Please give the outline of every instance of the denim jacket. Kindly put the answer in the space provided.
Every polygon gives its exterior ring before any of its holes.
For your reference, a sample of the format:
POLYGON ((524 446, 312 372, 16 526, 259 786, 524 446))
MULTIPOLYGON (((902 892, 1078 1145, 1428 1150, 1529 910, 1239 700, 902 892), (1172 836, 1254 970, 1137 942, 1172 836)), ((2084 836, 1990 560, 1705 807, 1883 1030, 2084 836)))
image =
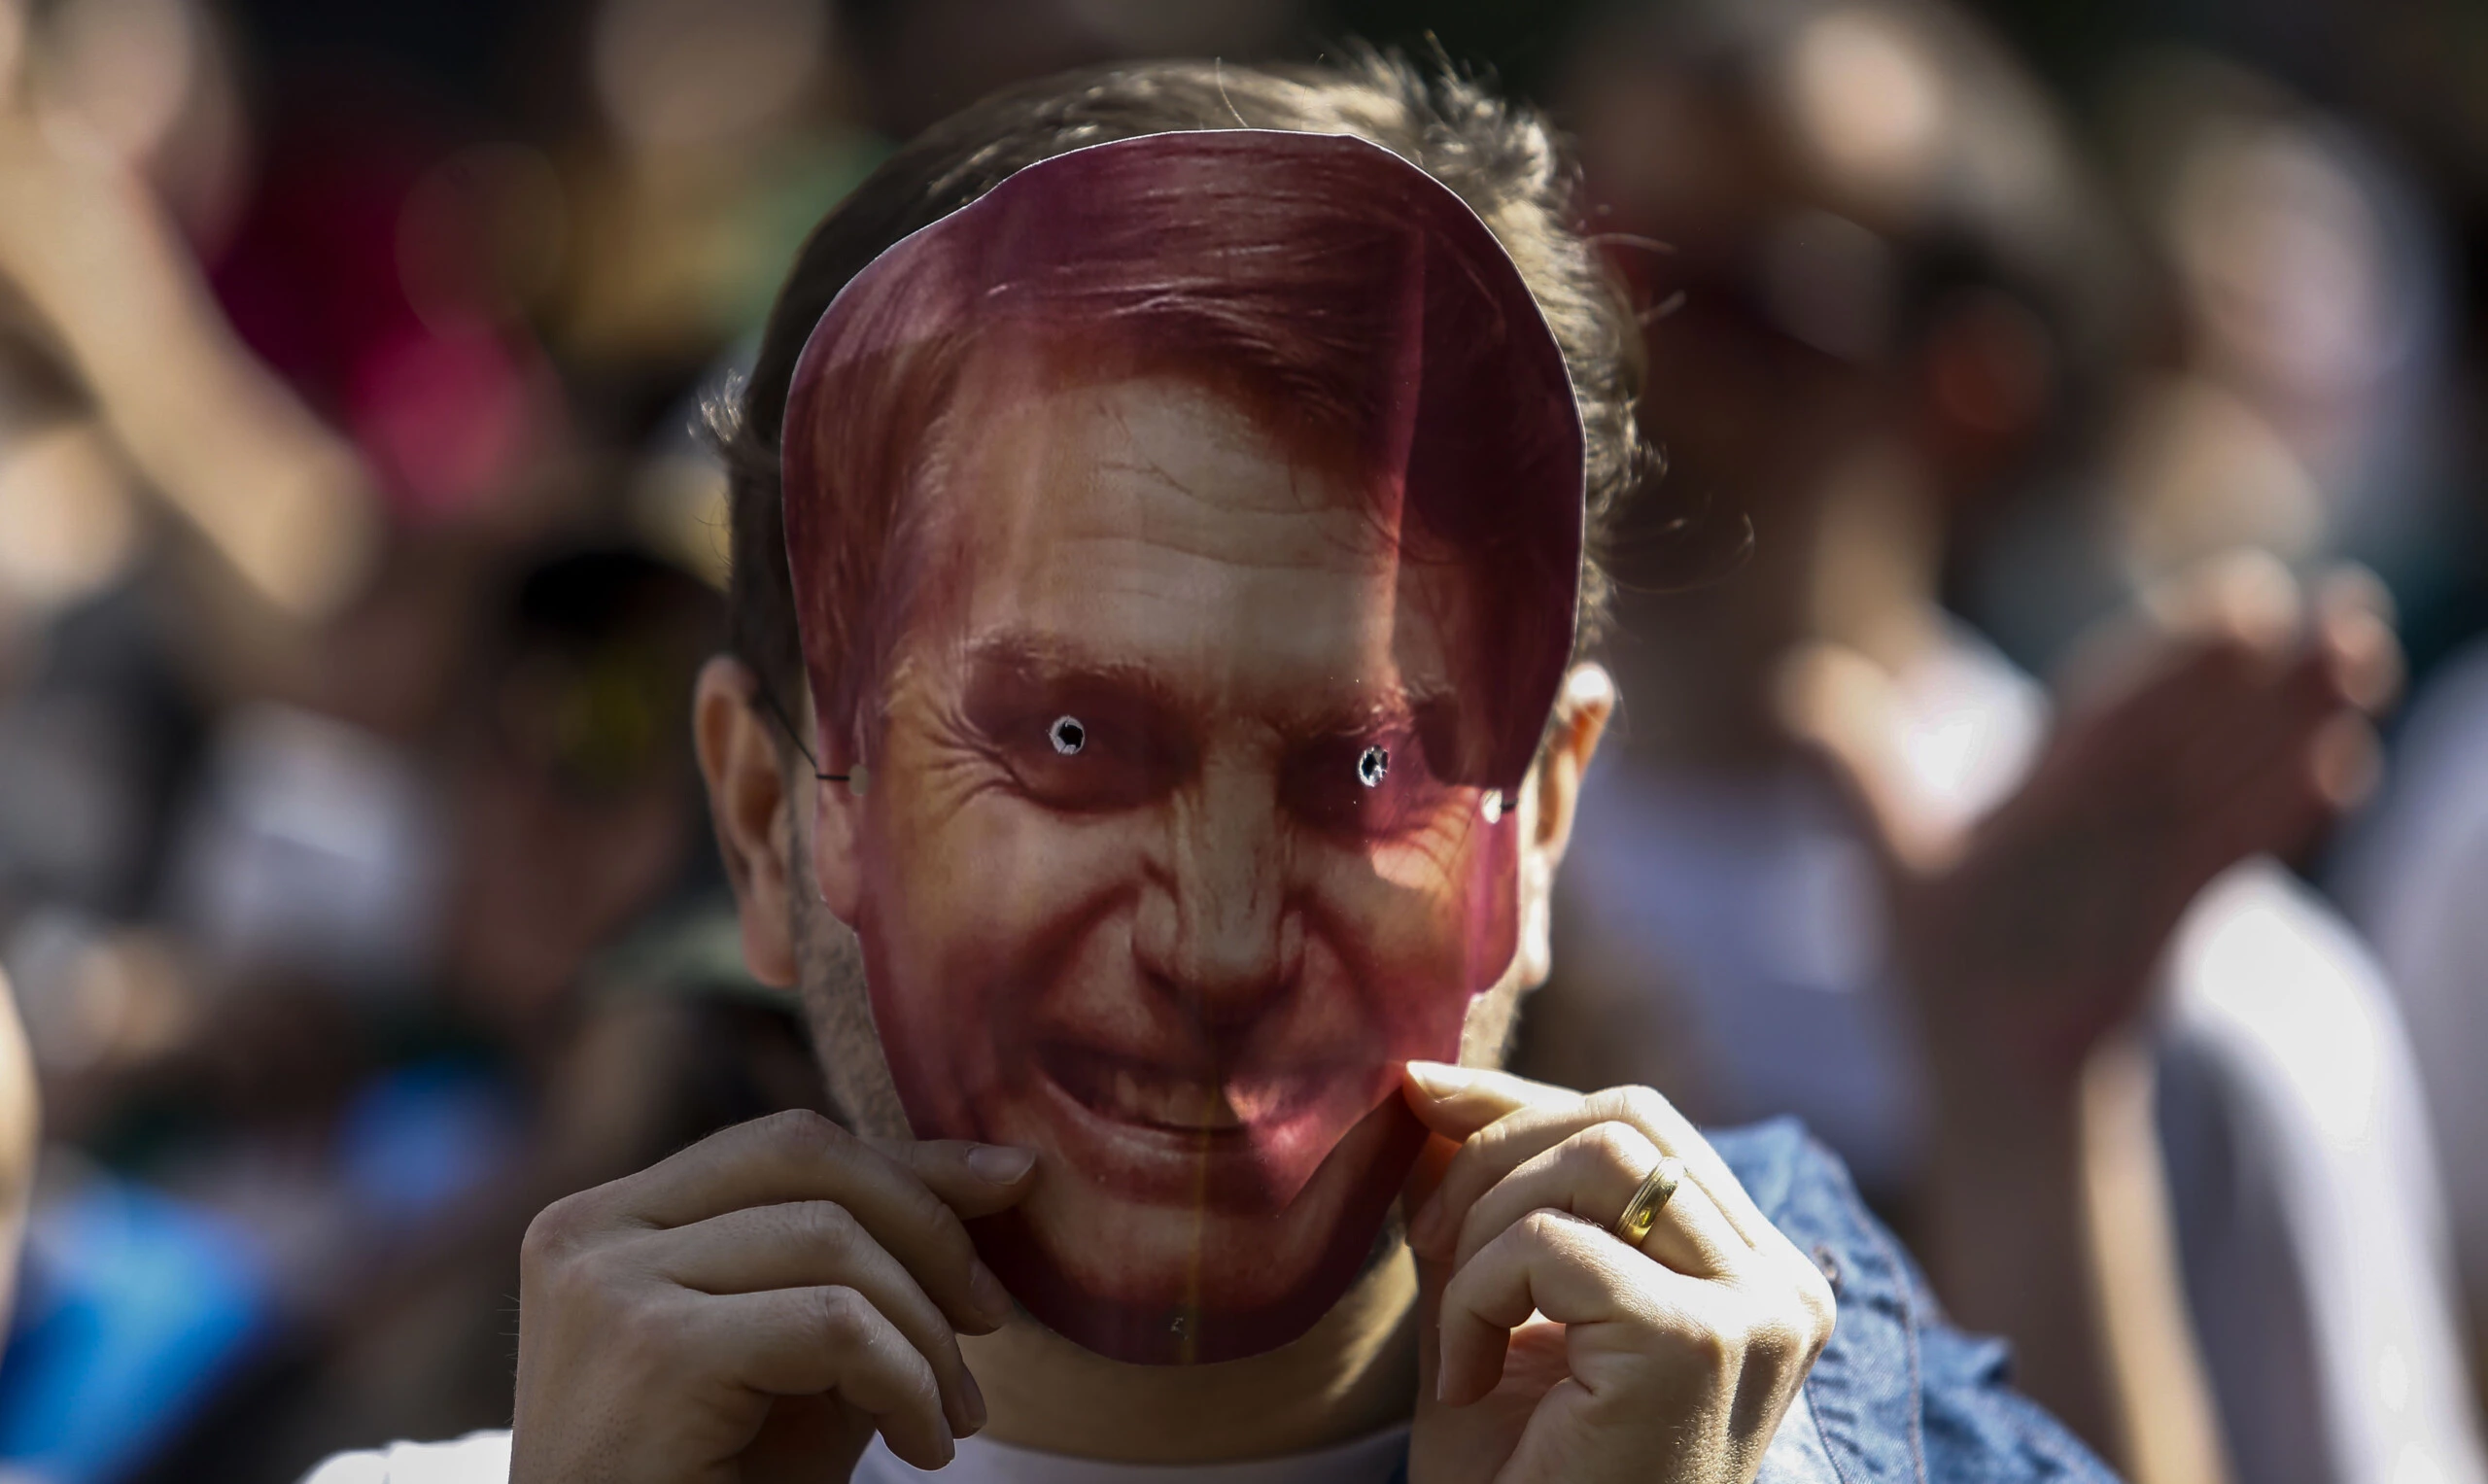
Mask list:
POLYGON ((1868 1213, 1839 1160, 1788 1119, 1710 1135, 1712 1143, 1767 1217, 1822 1269, 1834 1288, 1838 1305, 1836 1329, 1766 1456, 1756 1484, 2002 1484, 2006 1481, 2109 1481, 2114 1474, 2045 1411, 2010 1388, 2007 1350, 2001 1341, 1968 1336, 1950 1327, 1920 1271, 1893 1237, 1868 1213))

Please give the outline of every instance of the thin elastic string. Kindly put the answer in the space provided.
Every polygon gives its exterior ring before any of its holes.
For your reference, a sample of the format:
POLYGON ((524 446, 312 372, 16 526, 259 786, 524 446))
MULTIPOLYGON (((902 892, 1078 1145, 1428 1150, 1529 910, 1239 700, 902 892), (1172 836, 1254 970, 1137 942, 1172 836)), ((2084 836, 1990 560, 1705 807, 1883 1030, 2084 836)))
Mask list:
POLYGON ((817 781, 850 781, 851 775, 830 775, 820 770, 818 761, 804 742, 802 734, 770 686, 764 682, 756 685, 755 692, 767 712, 780 725, 800 753, 812 767, 817 781))

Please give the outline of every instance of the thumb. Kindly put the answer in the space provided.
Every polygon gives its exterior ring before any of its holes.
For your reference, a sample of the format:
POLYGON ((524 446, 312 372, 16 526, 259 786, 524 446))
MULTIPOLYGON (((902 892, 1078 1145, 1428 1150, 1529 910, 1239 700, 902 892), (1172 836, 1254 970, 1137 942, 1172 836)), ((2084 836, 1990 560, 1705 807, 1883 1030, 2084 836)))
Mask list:
POLYGON ((1810 755, 1849 807, 1887 875, 1921 875, 1943 866, 1957 849, 1957 834, 1940 826, 1910 798, 1907 765, 1901 749, 1902 723, 1898 691, 1887 673, 1858 651, 1836 643, 1817 641, 1795 646, 1780 662, 1774 676, 1774 704, 1781 728, 1810 755))

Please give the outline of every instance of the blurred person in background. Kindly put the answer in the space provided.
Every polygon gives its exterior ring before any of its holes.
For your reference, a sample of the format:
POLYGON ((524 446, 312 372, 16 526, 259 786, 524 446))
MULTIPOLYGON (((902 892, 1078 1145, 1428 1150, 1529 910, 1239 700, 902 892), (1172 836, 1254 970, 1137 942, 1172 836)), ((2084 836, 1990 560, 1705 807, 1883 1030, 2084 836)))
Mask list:
POLYGON ((211 17, 182 0, 70 0, 35 13, 13 0, 0 15, 0 277, 10 287, 8 444, 20 478, 4 484, 29 538, 14 561, 50 567, 21 573, 13 590, 51 604, 99 590, 135 552, 128 501, 143 488, 183 519, 247 597, 296 620, 330 615, 358 592, 375 548, 371 482, 355 455, 238 342, 198 263, 198 246, 220 247, 234 227, 244 144, 226 56, 211 17))
MULTIPOLYGON (((2128 174, 2169 259, 2180 308, 2178 364, 2136 390, 2109 479, 2109 551, 2125 580, 2145 579, 2219 542, 2250 541, 2308 567, 2338 551, 2371 563, 2438 650, 2449 591, 2477 547, 2477 513, 2457 506, 2443 362, 2453 307, 2434 224, 2402 168, 2363 131, 2236 64, 2180 52, 2135 64, 2111 92, 2128 174)), ((2384 792, 2333 863, 2328 880, 2377 954, 2410 1034, 2442 1169, 2477 1381, 2488 1292, 2488 1169, 2465 1153, 2488 1120, 2481 1090, 2488 1062, 2488 948, 2476 911, 2488 890, 2488 714, 2476 643, 2429 675, 2397 736, 2384 792)), ((2002 562, 1993 573, 2000 592, 2027 563, 2002 562)))
POLYGON ((776 275, 824 205, 846 193, 884 148, 857 119, 853 61, 831 0, 604 0, 588 9, 574 66, 584 73, 585 108, 562 125, 580 136, 561 143, 554 245, 539 291, 552 343, 606 437, 635 445, 708 364, 761 324, 776 287, 776 275))
POLYGON ((337 70, 284 79, 240 124, 222 28, 189 5, 61 0, 10 28, 11 109, 0 121, 0 277, 13 291, 0 474, 33 576, 7 588, 17 688, 0 729, 0 909, 8 961, 37 987, 34 1037, 55 1117, 29 1309, 0 1373, 0 1457, 59 1482, 121 1478, 146 1462, 181 1479, 290 1474, 340 1436, 507 1415, 496 1315, 516 1232, 546 1200, 657 1155, 719 1123, 812 1097, 805 1075, 749 1089, 802 1047, 781 1010, 730 1000, 661 1008, 721 980, 708 958, 677 945, 618 976, 667 991, 575 1014, 585 962, 639 913, 680 889, 700 830, 678 716, 714 595, 661 562, 605 551, 542 569, 501 603, 514 555, 582 522, 595 500, 511 271, 529 202, 523 154, 473 146, 422 95, 337 70), (227 106, 188 125, 224 154, 160 138, 193 91, 227 106), (238 1426, 254 1448, 199 1448, 238 1426))
MULTIPOLYGON (((1967 575, 1967 603, 2009 642, 2043 651, 2097 606, 2226 545, 2254 544, 2307 571, 2344 553, 2375 568, 2417 633, 2414 663, 2429 664, 2458 636, 2459 585, 2477 549, 2478 512, 2460 505, 2445 361, 2454 306, 2436 224, 2405 169, 2370 135, 2237 63, 2194 52, 2160 52, 2126 65, 2107 89, 2123 176, 2165 261, 2174 306, 2169 355, 2122 398, 2095 499, 2058 501, 2053 518, 2002 531, 1967 575)), ((2488 1278, 2488 1178, 2464 1152, 2483 1121, 2480 1069, 2488 1063, 2488 962, 2475 927, 2488 832, 2488 724, 2475 644, 2429 677, 2398 733, 2384 791, 2329 870, 2328 880, 2376 953, 2410 1035, 2442 1170, 2477 1382, 2488 1278)))
POLYGON ((268 1283, 249 1239, 234 1225, 71 1153, 126 1109, 122 1075, 172 1052, 195 1021, 181 955, 147 920, 200 718, 172 634, 196 635, 200 616, 298 642, 357 599, 373 564, 379 525, 373 483, 358 453, 240 345, 194 254, 226 239, 241 198, 241 124, 221 31, 193 5, 70 1, 32 9, 0 4, 0 633, 10 703, 0 728, 0 927, 13 976, 26 986, 31 1046, 52 1120, 20 1305, 0 1387, 0 1455, 57 1479, 103 1477, 143 1454, 250 1341, 264 1316, 268 1283))
POLYGON ((388 87, 296 79, 243 110, 230 34, 188 0, 60 0, 0 13, 0 624, 12 694, 0 738, 0 954, 23 983, 54 1138, 33 1229, 27 1303, 0 1376, 0 1456, 58 1481, 121 1477, 252 1363, 326 1324, 381 1257, 421 1245, 434 1217, 510 1153, 514 1122, 498 1083, 434 1066, 440 1025, 461 1013, 432 999, 457 835, 441 821, 439 758, 477 625, 511 549, 576 516, 559 479, 566 434, 555 389, 495 276, 486 205, 434 111, 388 87))
POLYGON ((2394 593, 2424 668, 2449 639, 2443 629, 2465 569, 2446 362, 2451 305, 2438 229, 2410 176, 2378 141, 2239 64, 2194 52, 2143 52, 2103 85, 2115 180, 2145 230, 2165 308, 2152 329, 2153 353, 2106 407, 2100 459, 2070 494, 2060 481, 1997 503, 1956 581, 1964 604, 2010 652, 2039 664, 2058 658, 2078 630, 2195 561, 2237 546, 2266 550, 2306 575, 2346 558, 2373 569, 2394 593))
POLYGON ((332 1119, 332 1173, 359 1216, 334 1288, 151 1464, 147 1479, 290 1478, 334 1448, 368 1437, 460 1432, 506 1421, 510 1403, 510 1305, 519 1235, 542 1205, 657 1158, 721 1124, 820 1099, 792 1005, 754 986, 733 958, 731 911, 705 849, 687 739, 673 721, 719 627, 716 594, 675 568, 623 546, 561 549, 501 584, 462 673, 436 787, 447 839, 424 992, 398 1015, 390 1053, 332 1119))
POLYGON ((2301 588, 2267 559, 2171 565, 2135 610, 2094 637, 2053 699, 1939 605, 1949 548, 2013 484, 2069 479, 2118 391, 2131 315, 2119 240, 2033 85, 1968 20, 1936 5, 1821 2, 1628 11, 1587 34, 1565 91, 1604 219, 1652 304, 1645 417, 1679 487, 1752 520, 1751 560, 1694 591, 1628 595, 1610 653, 1626 699, 1619 755, 1574 844, 1587 864, 1563 901, 1567 971, 1532 1012, 1529 1065, 1576 1086, 1646 1076, 1712 1119, 1795 1112, 1843 1152, 1925 1255, 1952 1311, 2018 1341, 2021 1381, 2143 1479, 2332 1480, 2480 1476, 2482 1462, 2442 1281, 2440 1205, 2403 1032, 2373 965, 2350 931, 2264 855, 2300 855, 2364 787, 2398 655, 2377 598, 2347 579, 2301 588))
POLYGON ((2488 1372, 2488 1163, 2474 1154, 2488 1126, 2488 646, 2476 641, 2452 655, 2419 693, 2395 742, 2386 793, 2340 852, 2331 880, 2351 916, 2375 945, 2411 1033, 2443 1168, 2475 1384, 2488 1372))
POLYGON ((606 0, 567 17, 560 59, 537 70, 574 85, 541 89, 556 105, 536 125, 547 151, 506 145, 477 155, 477 177, 500 224, 507 285, 543 332, 601 480, 603 503, 638 539, 718 587, 725 583, 724 473, 695 436, 701 398, 737 372, 776 287, 775 275, 824 205, 841 197, 884 147, 856 114, 854 60, 831 0, 736 0, 719 6, 665 0, 606 0))

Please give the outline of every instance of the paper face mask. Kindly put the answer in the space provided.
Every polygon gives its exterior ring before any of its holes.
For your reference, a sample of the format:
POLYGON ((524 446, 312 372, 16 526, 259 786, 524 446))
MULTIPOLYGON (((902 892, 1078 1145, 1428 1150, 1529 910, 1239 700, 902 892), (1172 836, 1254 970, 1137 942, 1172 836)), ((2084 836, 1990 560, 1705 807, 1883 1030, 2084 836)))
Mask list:
POLYGON ((1036 164, 885 253, 842 292, 808 340, 791 391, 783 442, 786 536, 825 770, 866 773, 870 788, 823 799, 850 818, 852 907, 880 1038, 916 1134, 1033 1148, 1039 1179, 1021 1208, 971 1226, 982 1255, 1037 1320, 1102 1355, 1141 1363, 1211 1362, 1271 1349, 1306 1331, 1363 1272, 1423 1133, 1396 1091, 1406 1059, 1456 1057, 1469 1006, 1510 968, 1517 939, 1517 797, 1570 653, 1581 546, 1582 436, 1560 352, 1517 271, 1480 221, 1442 186, 1380 148, 1349 138, 1241 130, 1158 135, 1098 146, 1036 164))

